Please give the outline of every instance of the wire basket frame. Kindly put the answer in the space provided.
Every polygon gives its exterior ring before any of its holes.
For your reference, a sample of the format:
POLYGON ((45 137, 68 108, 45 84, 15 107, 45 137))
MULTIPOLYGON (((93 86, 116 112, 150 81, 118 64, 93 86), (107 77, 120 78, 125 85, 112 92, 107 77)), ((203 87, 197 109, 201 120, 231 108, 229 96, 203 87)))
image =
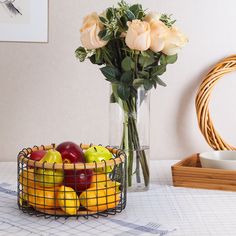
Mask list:
MULTIPOLYGON (((31 160, 29 157, 32 152, 39 150, 47 150, 56 149, 56 144, 46 146, 42 145, 31 148, 24 148, 18 155, 18 206, 22 211, 31 215, 42 216, 46 218, 51 217, 59 218, 60 217, 83 217, 87 218, 91 216, 95 217, 113 215, 120 212, 126 207, 127 183, 127 166, 125 153, 121 150, 106 146, 107 149, 112 153, 113 157, 109 160, 99 162, 87 163, 51 163, 31 160)), ((85 150, 94 145, 80 144, 80 147, 85 150)))

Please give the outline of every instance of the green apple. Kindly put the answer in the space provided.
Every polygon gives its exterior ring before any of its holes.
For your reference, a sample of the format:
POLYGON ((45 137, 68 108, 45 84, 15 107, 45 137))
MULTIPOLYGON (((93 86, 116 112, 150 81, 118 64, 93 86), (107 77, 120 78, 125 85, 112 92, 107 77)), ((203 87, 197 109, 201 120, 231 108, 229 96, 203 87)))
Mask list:
MULTIPOLYGON (((46 169, 38 168, 36 171, 36 176, 35 174, 36 180, 42 187, 51 187, 60 185, 63 182, 64 176, 63 170, 59 169, 46 169)), ((54 150, 49 150, 45 155, 39 162, 44 163, 62 163, 62 159, 61 155, 58 151, 54 150)))
MULTIPOLYGON (((106 161, 112 159, 112 153, 106 148, 102 146, 93 146, 89 148, 88 148, 84 154, 86 162, 89 163, 97 162, 101 162, 105 160, 106 161)), ((108 165, 104 171, 104 168, 99 168, 95 171, 101 172, 103 172, 110 173, 112 171, 112 167, 109 166, 108 165)))

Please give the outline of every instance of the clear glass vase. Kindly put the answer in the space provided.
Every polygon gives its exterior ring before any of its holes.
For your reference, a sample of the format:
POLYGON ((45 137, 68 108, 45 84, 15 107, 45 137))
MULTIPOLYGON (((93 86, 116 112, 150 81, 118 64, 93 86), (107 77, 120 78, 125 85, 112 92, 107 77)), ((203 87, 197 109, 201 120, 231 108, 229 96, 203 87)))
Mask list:
POLYGON ((110 89, 111 93, 110 99, 110 103, 109 136, 109 144, 112 146, 118 147, 124 150, 127 156, 128 164, 128 175, 127 173, 128 189, 130 191, 141 191, 148 190, 150 177, 149 170, 149 140, 150 128, 149 124, 150 116, 150 92, 141 87, 134 91, 134 95, 127 100, 123 100, 114 95, 116 89, 113 84, 110 89))

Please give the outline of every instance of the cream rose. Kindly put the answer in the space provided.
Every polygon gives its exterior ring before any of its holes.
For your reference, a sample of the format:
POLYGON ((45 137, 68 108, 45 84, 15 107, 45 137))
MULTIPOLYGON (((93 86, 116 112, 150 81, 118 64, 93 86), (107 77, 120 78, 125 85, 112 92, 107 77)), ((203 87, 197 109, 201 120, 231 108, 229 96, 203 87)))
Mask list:
POLYGON ((137 20, 133 20, 132 22, 128 22, 128 30, 126 36, 125 41, 128 47, 131 49, 142 51, 149 49, 151 40, 150 33, 150 26, 148 22, 137 20))
POLYGON ((187 37, 183 34, 181 33, 177 27, 174 27, 170 28, 168 33, 165 37, 165 45, 162 51, 164 53, 167 55, 173 55, 178 53, 179 51, 188 41, 187 37))
POLYGON ((163 50, 165 45, 165 38, 169 31, 169 29, 163 22, 159 20, 160 16, 159 14, 155 13, 150 13, 145 17, 145 21, 146 21, 149 23, 151 31, 150 36, 151 34, 151 40, 150 49, 155 52, 159 52, 163 50))
POLYGON ((104 28, 102 23, 100 21, 99 17, 97 13, 92 13, 84 18, 82 28, 80 29, 81 35, 81 37, 80 37, 82 45, 87 49, 93 49, 100 48, 106 45, 107 43, 107 41, 102 40, 98 35, 100 31, 104 28))

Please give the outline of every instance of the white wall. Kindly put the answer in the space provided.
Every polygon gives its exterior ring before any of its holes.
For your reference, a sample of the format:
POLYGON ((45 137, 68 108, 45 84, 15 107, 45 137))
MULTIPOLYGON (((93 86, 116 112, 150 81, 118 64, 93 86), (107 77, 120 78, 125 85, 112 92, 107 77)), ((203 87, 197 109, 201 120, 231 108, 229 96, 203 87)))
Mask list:
MULTIPOLYGON (((79 63, 74 56, 74 50, 80 45, 79 36, 79 30, 83 16, 93 11, 101 11, 106 7, 115 4, 116 0, 85 0, 50 0, 49 11, 49 44, 25 43, 8 43, 0 42, 0 157, 0 161, 11 161, 16 160, 16 154, 23 147, 67 140, 73 140, 79 142, 90 142, 108 144, 108 85, 97 68, 89 63, 79 63)), ((190 42, 180 53, 178 62, 174 65, 169 66, 167 73, 162 77, 168 84, 167 88, 159 88, 151 93, 151 159, 171 159, 182 158, 191 153, 210 149, 205 142, 198 129, 195 112, 194 100, 197 88, 203 76, 213 64, 222 58, 234 53, 236 48, 236 32, 235 28, 236 16, 235 12, 236 6, 235 0, 174 0, 138 0, 130 3, 139 2, 146 8, 162 12, 173 13, 177 21, 178 26, 188 35, 190 42)), ((215 126, 226 139, 233 144, 236 136, 236 114, 235 109, 236 105, 235 92, 236 81, 233 74, 224 78, 214 92, 212 106, 212 115, 215 121, 215 126)))

